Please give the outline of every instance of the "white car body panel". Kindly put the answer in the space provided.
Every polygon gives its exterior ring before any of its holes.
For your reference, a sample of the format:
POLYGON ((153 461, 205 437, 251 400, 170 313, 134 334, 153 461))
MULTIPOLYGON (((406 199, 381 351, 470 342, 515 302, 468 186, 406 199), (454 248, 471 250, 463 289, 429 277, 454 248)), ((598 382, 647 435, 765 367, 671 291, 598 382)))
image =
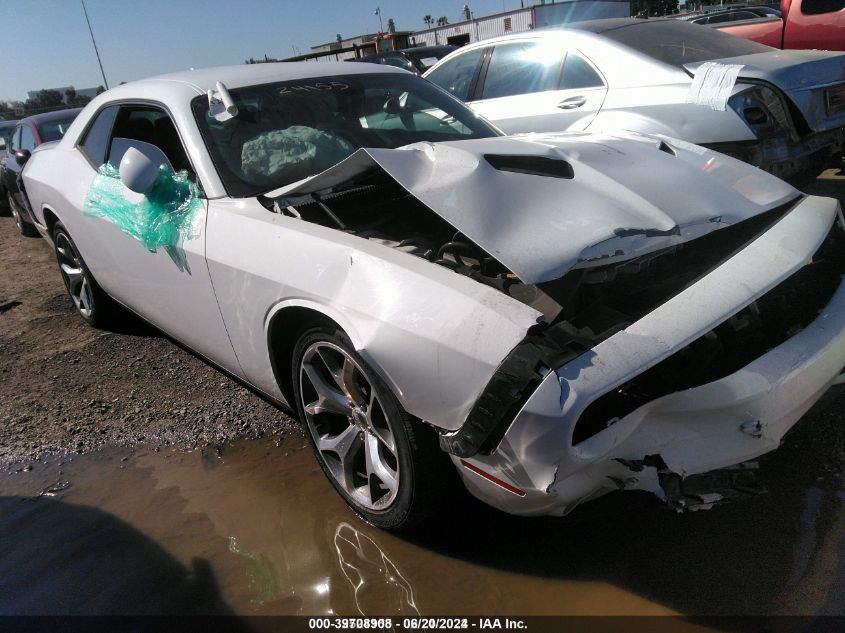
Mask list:
MULTIPOLYGON (((368 170, 381 170, 420 202, 499 261, 523 284, 559 279, 566 273, 621 262, 685 243, 796 201, 794 207, 761 235, 673 297, 573 359, 547 370, 492 451, 453 460, 473 495, 515 514, 562 514, 581 501, 608 491, 608 476, 633 481, 628 487, 662 493, 656 472, 650 466, 633 476, 618 459, 639 459, 657 452, 681 476, 730 464, 770 450, 845 366, 845 296, 841 287, 811 326, 722 380, 655 399, 575 447, 570 440, 575 422, 588 403, 708 332, 810 262, 840 210, 835 200, 806 197, 777 179, 743 163, 672 138, 576 133, 413 145, 398 149, 361 149, 325 172, 266 194, 270 197, 302 196, 341 184, 368 170), (487 155, 543 158, 570 163, 572 179, 493 169, 487 155), (467 469, 467 463, 522 490, 522 497, 467 469), (760 422, 761 432, 753 437, 741 429, 750 418, 760 422)), ((170 335, 281 404, 288 398, 281 383, 288 367, 275 367, 270 331, 288 311, 305 308, 336 322, 409 413, 440 429, 442 438, 459 434, 498 370, 527 335, 548 326, 541 312, 498 289, 436 263, 364 237, 272 211, 256 198, 230 199, 202 140, 189 103, 223 81, 230 89, 253 84, 340 74, 404 73, 386 66, 300 63, 245 66, 193 72, 127 84, 104 93, 88 105, 58 145, 34 155, 22 175, 42 233, 56 217, 67 227, 93 274, 108 293, 170 335), (174 251, 149 252, 107 220, 81 212, 96 171, 76 146, 92 117, 110 102, 160 103, 171 115, 206 196, 193 233, 174 251)))
POLYGON ((247 380, 273 396, 282 397, 271 365, 267 341, 267 324, 281 310, 292 307, 310 307, 333 319, 345 330, 356 347, 388 383, 406 411, 445 429, 456 429, 502 359, 540 318, 540 313, 488 287, 413 256, 367 240, 285 216, 274 214, 253 200, 243 201, 212 201, 209 220, 208 263, 222 311, 247 380))

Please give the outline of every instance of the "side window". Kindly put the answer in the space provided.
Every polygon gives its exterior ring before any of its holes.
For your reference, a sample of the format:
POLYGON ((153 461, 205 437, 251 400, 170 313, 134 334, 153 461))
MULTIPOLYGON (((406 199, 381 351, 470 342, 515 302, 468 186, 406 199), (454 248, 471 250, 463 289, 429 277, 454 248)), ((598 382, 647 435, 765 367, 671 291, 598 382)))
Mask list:
POLYGON ((593 68, 583 57, 576 53, 570 52, 566 58, 563 71, 560 82, 560 89, 577 89, 598 87, 602 87, 605 83, 593 68))
POLYGON ((35 149, 36 144, 34 136, 31 129, 27 125, 23 125, 21 128, 20 145, 20 149, 28 150, 31 151, 35 149))
POLYGON ((486 99, 539 92, 556 89, 563 54, 559 46, 536 42, 507 44, 496 46, 491 56, 485 80, 482 97, 486 99))
POLYGON ((139 141, 153 145, 162 151, 175 171, 187 170, 191 179, 195 178, 191 166, 176 129, 171 119, 164 110, 150 106, 120 106, 115 119, 112 135, 112 140, 108 155, 108 161, 117 166, 127 148, 132 146, 132 141, 139 141))
POLYGON ((467 99, 471 83, 479 61, 486 49, 479 48, 460 55, 446 62, 429 75, 427 79, 451 93, 462 101, 467 99))
POLYGON ((12 154, 18 149, 20 148, 20 139, 21 127, 19 126, 14 129, 11 140, 10 149, 9 153, 12 154))
POLYGON ((118 110, 118 106, 109 106, 100 112, 97 116, 94 122, 88 130, 83 141, 79 143, 79 147, 83 152, 92 162, 97 167, 101 166, 105 161, 110 141, 113 124, 118 110))
POLYGON ((808 15, 815 15, 836 12, 845 9, 845 0, 802 0, 801 7, 801 13, 808 15))

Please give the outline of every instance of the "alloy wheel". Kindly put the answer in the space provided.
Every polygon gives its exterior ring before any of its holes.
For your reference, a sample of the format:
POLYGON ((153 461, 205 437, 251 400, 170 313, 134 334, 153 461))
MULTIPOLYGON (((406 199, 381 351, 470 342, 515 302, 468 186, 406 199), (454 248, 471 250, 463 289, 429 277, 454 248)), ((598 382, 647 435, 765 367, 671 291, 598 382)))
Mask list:
POLYGON ((7 194, 8 204, 17 227, 18 227, 19 231, 23 232, 22 218, 21 218, 11 194, 7 194))
POLYGON ((351 499, 355 503, 369 510, 386 510, 396 498, 399 490, 400 469, 394 423, 389 419, 376 390, 358 363, 342 347, 327 341, 318 341, 310 345, 301 356, 299 376, 301 396, 306 422, 320 457, 331 475, 351 499))
POLYGON ((58 256, 60 271, 68 292, 81 315, 86 319, 90 319, 94 308, 94 302, 90 284, 80 257, 73 244, 65 233, 59 233, 56 237, 56 251, 58 256))

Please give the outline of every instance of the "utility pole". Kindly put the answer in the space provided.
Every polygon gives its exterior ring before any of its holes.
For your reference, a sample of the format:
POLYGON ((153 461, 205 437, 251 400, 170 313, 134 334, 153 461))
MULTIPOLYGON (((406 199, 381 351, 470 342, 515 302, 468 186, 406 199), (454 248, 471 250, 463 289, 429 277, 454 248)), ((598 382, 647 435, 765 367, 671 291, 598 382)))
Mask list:
POLYGON ((382 33, 384 32, 382 18, 380 8, 378 6, 374 12, 375 15, 378 15, 380 24, 380 31, 378 32, 382 33))
POLYGON ((105 88, 109 90, 109 86, 105 75, 100 56, 94 36, 89 17, 85 5, 84 0, 80 0, 82 5, 89 31, 95 51, 105 88))

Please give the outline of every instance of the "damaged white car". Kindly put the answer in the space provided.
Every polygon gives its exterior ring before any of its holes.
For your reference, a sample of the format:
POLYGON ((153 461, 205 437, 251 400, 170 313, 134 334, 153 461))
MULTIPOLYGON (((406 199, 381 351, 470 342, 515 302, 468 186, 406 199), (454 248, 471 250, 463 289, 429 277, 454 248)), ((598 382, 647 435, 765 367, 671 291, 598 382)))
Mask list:
POLYGON ((840 375, 845 361, 845 291, 839 285, 845 266, 838 202, 804 195, 772 176, 731 158, 680 141, 627 134, 574 134, 507 138, 434 84, 390 67, 324 63, 243 66, 183 73, 121 85, 92 100, 59 144, 35 152, 23 173, 40 232, 54 244, 62 276, 80 315, 104 327, 126 307, 271 400, 297 410, 323 469, 338 492, 365 519, 384 528, 408 527, 438 506, 453 465, 472 494, 504 511, 523 515, 564 514, 580 503, 616 489, 649 490, 678 507, 697 507, 750 492, 743 463, 777 447, 784 434, 840 375))
POLYGON ((729 154, 782 177, 796 176, 841 156, 845 142, 845 55, 837 52, 780 50, 711 29, 703 29, 682 20, 619 18, 574 23, 564 28, 544 29, 489 39, 458 49, 425 73, 425 77, 465 101, 506 133, 619 130, 672 136, 729 154))

